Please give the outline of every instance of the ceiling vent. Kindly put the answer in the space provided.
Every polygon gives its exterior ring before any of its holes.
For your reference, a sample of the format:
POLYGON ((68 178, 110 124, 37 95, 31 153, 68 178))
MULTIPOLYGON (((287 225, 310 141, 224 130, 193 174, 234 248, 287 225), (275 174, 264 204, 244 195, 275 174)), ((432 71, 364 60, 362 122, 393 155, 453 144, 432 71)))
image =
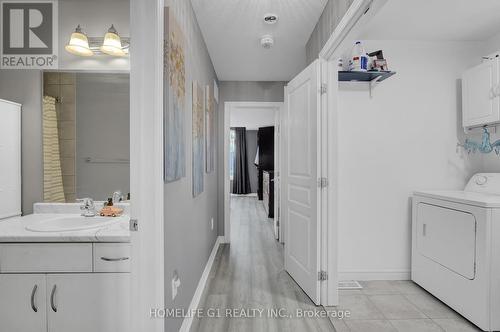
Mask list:
POLYGON ((261 37, 261 43, 262 47, 266 49, 270 49, 274 44, 274 38, 270 35, 265 35, 261 37))
POLYGON ((264 17, 264 22, 268 24, 275 24, 278 20, 278 16, 274 14, 266 14, 264 17))

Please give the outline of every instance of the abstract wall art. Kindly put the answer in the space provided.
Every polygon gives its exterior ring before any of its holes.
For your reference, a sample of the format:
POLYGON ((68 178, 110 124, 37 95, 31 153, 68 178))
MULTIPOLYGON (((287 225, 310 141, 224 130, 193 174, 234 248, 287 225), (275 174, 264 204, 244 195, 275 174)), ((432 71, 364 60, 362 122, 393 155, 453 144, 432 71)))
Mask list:
POLYGON ((197 81, 193 81, 192 92, 192 161, 193 183, 193 197, 196 197, 204 191, 204 173, 205 169, 204 154, 205 147, 204 140, 204 110, 203 103, 204 101, 203 90, 200 86, 197 81))
POLYGON ((213 172, 214 169, 215 157, 215 111, 213 93, 213 89, 208 84, 205 88, 205 140, 206 168, 206 172, 209 173, 213 172))
POLYGON ((186 175, 186 149, 185 136, 186 88, 185 47, 185 40, 184 35, 171 10, 167 6, 164 13, 165 20, 164 27, 164 112, 164 178, 165 182, 172 182, 178 180, 186 175))

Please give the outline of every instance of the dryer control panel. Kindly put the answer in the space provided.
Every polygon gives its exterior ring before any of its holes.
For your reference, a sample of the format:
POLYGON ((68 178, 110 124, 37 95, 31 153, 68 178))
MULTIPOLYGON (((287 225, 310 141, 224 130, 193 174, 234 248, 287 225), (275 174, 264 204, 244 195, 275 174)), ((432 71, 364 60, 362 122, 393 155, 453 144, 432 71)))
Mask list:
POLYGON ((478 173, 473 175, 466 186, 464 190, 465 191, 482 193, 500 195, 500 173, 478 173))

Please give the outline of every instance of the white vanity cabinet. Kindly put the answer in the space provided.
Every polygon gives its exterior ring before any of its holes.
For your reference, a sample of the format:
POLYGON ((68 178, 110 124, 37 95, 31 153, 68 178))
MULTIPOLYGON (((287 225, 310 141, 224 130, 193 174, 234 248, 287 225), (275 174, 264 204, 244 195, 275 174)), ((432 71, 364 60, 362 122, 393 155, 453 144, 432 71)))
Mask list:
POLYGON ((11 331, 34 332, 46 331, 47 322, 46 299, 46 276, 42 274, 0 274, 0 331, 11 331))
POLYGON ((129 311, 130 301, 130 273, 91 273, 89 274, 59 274, 47 275, 48 313, 48 332, 55 332, 95 332, 121 332, 130 331, 129 311))
POLYGON ((463 127, 468 128, 481 126, 487 124, 500 123, 500 58, 494 58, 490 60, 486 60, 481 64, 468 70, 462 74, 462 93, 463 127))
POLYGON ((130 332, 130 243, 5 243, 0 245, 0 331, 45 332, 130 332))

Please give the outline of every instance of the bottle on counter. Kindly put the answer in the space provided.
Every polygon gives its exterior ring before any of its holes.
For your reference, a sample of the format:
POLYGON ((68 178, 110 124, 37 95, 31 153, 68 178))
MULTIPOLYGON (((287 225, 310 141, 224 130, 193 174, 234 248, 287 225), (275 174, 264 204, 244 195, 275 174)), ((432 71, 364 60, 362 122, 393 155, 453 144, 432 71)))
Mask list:
POLYGON ((351 58, 349 60, 349 70, 352 71, 359 71, 364 72, 368 70, 368 57, 362 44, 361 41, 356 41, 355 45, 353 46, 351 54, 351 58))

